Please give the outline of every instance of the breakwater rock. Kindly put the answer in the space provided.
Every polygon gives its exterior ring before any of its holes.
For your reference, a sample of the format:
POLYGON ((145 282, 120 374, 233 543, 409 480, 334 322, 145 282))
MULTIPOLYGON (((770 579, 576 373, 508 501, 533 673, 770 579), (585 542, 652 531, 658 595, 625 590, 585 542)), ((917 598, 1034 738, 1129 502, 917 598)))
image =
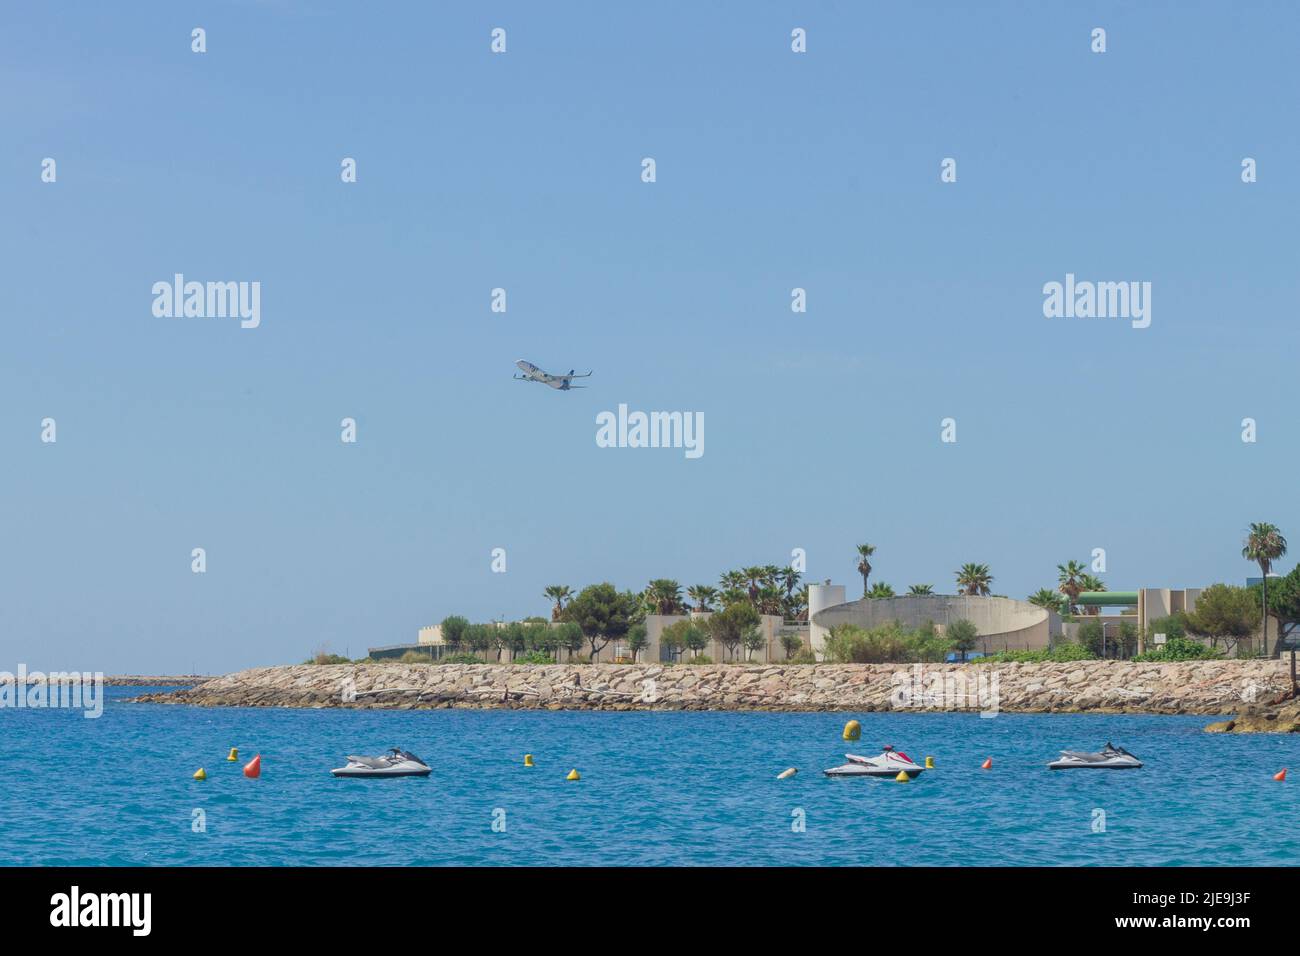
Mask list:
POLYGON ((178 676, 114 675, 103 678, 106 686, 191 686, 213 679, 209 676, 182 675, 178 676))
POLYGON ((1246 701, 1277 699, 1290 688, 1289 671, 1280 661, 1199 661, 1157 664, 1111 661, 990 664, 645 665, 587 664, 525 665, 499 664, 411 664, 393 663, 281 666, 240 671, 172 692, 141 695, 136 701, 215 706, 333 707, 406 709, 439 707, 626 710, 774 710, 802 711, 961 710, 1025 712, 1088 712, 1222 715, 1238 712, 1246 701))
POLYGON ((1210 732, 1233 733, 1300 733, 1300 701, 1288 700, 1278 703, 1244 705, 1231 720, 1208 725, 1205 730, 1210 732))

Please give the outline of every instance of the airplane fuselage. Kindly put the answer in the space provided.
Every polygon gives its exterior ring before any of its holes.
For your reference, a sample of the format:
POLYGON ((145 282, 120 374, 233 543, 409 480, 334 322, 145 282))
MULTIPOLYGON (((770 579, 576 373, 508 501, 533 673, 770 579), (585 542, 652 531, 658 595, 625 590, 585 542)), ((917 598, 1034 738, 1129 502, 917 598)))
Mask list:
POLYGON ((590 372, 580 376, 573 369, 566 375, 553 375, 541 369, 532 363, 524 360, 518 360, 515 365, 524 374, 514 376, 518 380, 523 380, 537 382, 558 390, 569 390, 575 387, 582 387, 572 385, 572 378, 590 376, 590 372))

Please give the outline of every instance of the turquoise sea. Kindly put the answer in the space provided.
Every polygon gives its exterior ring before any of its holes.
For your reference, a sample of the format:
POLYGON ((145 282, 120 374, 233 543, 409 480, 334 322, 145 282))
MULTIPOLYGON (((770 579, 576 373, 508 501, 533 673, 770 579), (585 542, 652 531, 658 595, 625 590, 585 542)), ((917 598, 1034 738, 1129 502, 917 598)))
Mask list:
POLYGON ((647 713, 214 709, 124 703, 143 688, 110 688, 104 715, 90 721, 74 711, 0 709, 0 865, 373 865, 1212 865, 1291 864, 1300 858, 1300 835, 1290 823, 1300 802, 1300 765, 1293 781, 1274 782, 1277 769, 1300 763, 1300 739, 1284 735, 1234 736, 1204 734, 1205 717, 918 714, 647 713), (824 778, 820 770, 841 763, 844 750, 875 755, 883 744, 893 744, 917 760, 933 754, 938 767, 911 783, 824 778), (327 773, 349 753, 377 753, 394 744, 413 751, 435 769, 429 779, 336 780, 327 773), (1136 772, 1051 772, 1043 766, 1060 748, 1097 749, 1109 739, 1137 754, 1147 765, 1136 772), (863 741, 848 746, 839 738, 845 719, 862 719, 863 741), (262 754, 262 778, 247 780, 239 768, 256 753, 262 754), (780 782, 775 775, 793 765, 800 773, 780 782), (225 759, 231 745, 241 749, 237 764, 225 759), (572 767, 583 775, 578 783, 563 779, 572 767), (536 767, 523 767, 524 753, 533 753, 536 767), (201 765, 208 781, 190 779, 201 765))

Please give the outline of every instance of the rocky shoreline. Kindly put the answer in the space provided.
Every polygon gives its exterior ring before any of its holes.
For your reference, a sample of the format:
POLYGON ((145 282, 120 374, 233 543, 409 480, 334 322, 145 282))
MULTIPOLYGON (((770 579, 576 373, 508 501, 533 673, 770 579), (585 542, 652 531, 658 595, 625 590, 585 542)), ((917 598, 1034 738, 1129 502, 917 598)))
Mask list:
POLYGON ((172 692, 144 694, 134 701, 208 706, 415 709, 442 708, 509 708, 563 710, 725 710, 804 711, 960 710, 1034 713, 1073 712, 1233 715, 1251 702, 1277 702, 1290 690, 1289 669, 1281 661, 1196 661, 1158 664, 1110 661, 968 665, 626 665, 604 664, 523 665, 410 664, 392 663, 283 666, 245 670, 172 692))
POLYGON ((1292 699, 1278 703, 1244 705, 1231 720, 1209 724, 1205 727, 1205 731, 1219 733, 1300 733, 1300 701, 1292 699))
POLYGON ((193 686, 214 679, 209 676, 194 675, 174 676, 114 675, 116 676, 105 676, 104 681, 105 686, 193 686))

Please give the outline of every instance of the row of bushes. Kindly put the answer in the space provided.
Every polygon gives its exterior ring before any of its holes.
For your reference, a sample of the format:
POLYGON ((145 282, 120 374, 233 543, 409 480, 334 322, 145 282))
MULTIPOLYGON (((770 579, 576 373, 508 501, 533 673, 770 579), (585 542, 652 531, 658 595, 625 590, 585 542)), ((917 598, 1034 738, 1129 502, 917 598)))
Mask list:
POLYGON ((833 663, 924 663, 943 662, 952 650, 969 650, 974 644, 975 635, 974 626, 968 622, 958 621, 949 626, 947 634, 940 634, 932 621, 915 629, 907 629, 895 622, 868 629, 848 624, 832 627, 825 640, 824 649, 825 661, 833 663))
MULTIPOLYGON (((439 659, 413 649, 399 658, 402 663, 482 663, 491 652, 519 664, 546 664, 558 662, 562 649, 572 654, 584 650, 585 637, 579 625, 567 622, 552 625, 540 619, 503 625, 472 624, 462 617, 448 617, 442 625, 449 652, 439 659)), ((825 641, 824 658, 829 663, 938 663, 955 651, 964 656, 978 643, 978 630, 968 620, 957 620, 941 634, 932 621, 910 630, 896 621, 870 629, 847 624, 832 628, 825 641)), ((1123 621, 1116 639, 1106 639, 1100 622, 1085 622, 1079 629, 1077 642, 1060 643, 1050 649, 1006 651, 979 658, 983 663, 1073 661, 1118 656, 1149 663, 1220 658, 1222 653, 1185 636, 1184 623, 1177 615, 1157 622, 1153 633, 1166 633, 1166 644, 1135 657, 1138 629, 1123 621)), ((746 659, 765 644, 746 606, 714 614, 707 622, 680 621, 665 629, 660 640, 678 663, 710 663, 703 651, 713 639, 719 641, 732 662, 743 652, 746 659)), ((796 635, 786 633, 781 639, 789 663, 817 663, 796 635)), ((622 640, 635 656, 646 644, 644 624, 634 624, 622 640)), ((347 658, 320 650, 307 663, 326 664, 349 663, 347 658)))

